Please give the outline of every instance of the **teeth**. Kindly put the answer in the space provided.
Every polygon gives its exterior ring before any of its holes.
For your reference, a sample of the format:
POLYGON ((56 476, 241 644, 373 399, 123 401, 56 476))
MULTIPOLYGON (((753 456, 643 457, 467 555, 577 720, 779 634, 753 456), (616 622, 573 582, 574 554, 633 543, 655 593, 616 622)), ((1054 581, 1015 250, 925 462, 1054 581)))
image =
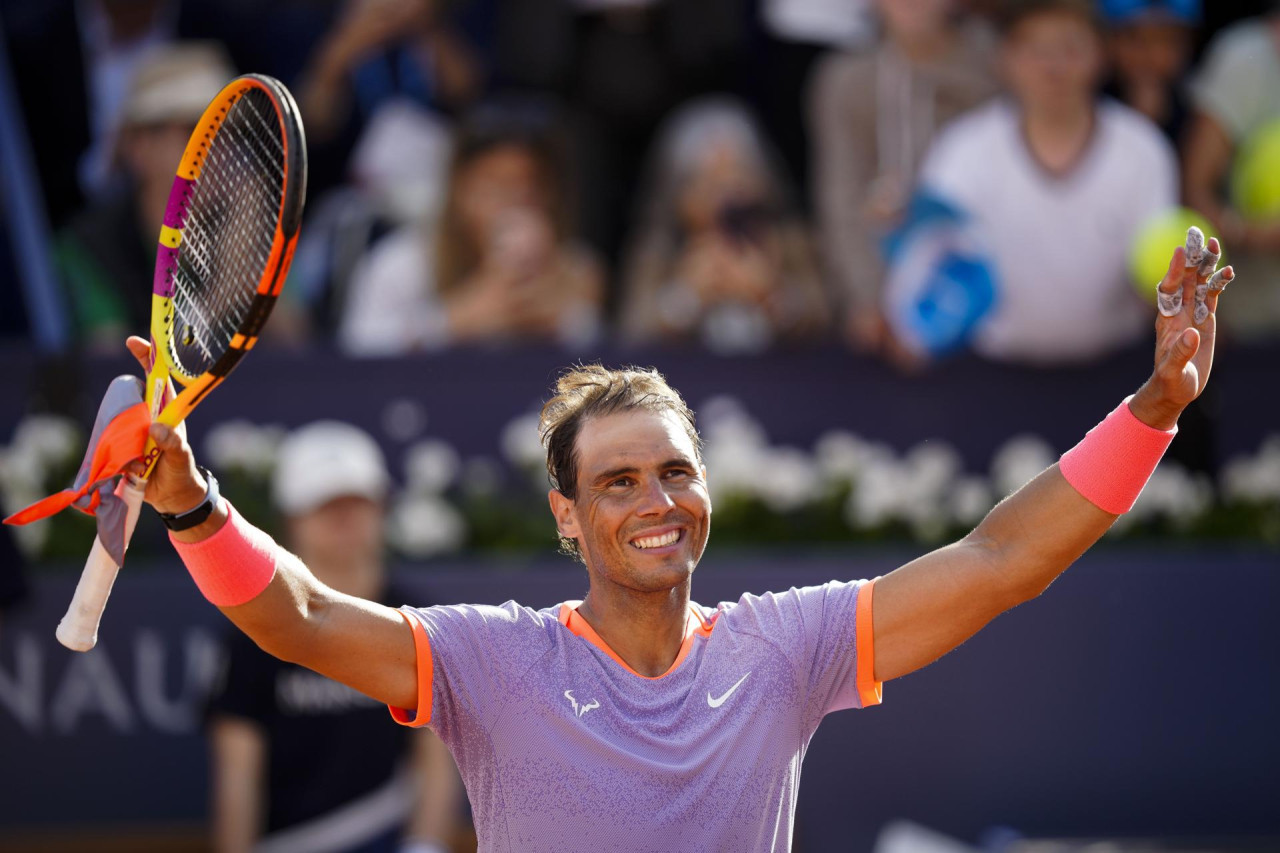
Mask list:
POLYGON ((633 540, 632 544, 639 548, 644 549, 660 547, 666 546, 675 543, 679 538, 680 534, 680 530, 674 530, 666 534, 659 536, 640 538, 633 540))

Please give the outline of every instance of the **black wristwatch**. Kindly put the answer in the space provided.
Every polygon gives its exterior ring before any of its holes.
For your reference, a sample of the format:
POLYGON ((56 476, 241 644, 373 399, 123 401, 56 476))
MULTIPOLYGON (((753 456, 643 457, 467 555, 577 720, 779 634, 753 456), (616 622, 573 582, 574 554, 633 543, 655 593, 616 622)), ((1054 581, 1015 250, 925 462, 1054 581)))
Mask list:
POLYGON ((207 490, 203 501, 194 508, 178 514, 159 513, 160 518, 166 527, 172 531, 180 531, 192 528, 205 521, 212 513, 219 501, 219 485, 217 480, 210 471, 202 466, 196 466, 198 470, 207 481, 207 490))

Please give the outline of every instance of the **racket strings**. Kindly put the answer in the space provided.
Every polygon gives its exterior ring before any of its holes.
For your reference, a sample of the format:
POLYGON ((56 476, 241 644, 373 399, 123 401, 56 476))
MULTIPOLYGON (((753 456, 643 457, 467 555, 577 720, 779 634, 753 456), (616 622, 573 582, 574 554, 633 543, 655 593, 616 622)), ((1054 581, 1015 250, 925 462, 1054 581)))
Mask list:
POLYGON ((285 154, 275 107, 267 93, 253 88, 234 103, 209 147, 189 206, 174 288, 175 323, 170 347, 176 365, 192 378, 206 371, 221 357, 244 324, 271 255, 285 181, 285 154))

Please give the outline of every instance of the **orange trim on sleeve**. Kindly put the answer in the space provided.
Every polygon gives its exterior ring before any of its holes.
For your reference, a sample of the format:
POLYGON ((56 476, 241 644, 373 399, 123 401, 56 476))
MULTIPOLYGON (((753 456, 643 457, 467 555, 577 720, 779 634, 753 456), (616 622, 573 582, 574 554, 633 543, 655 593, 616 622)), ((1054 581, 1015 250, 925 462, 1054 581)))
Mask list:
POLYGON ((398 708, 388 705, 391 716, 399 724, 414 728, 426 726, 431 721, 432 703, 433 665, 429 638, 420 619, 407 613, 402 609, 396 610, 408 624, 413 634, 416 660, 418 692, 417 710, 398 708))
POLYGON ((858 592, 855 617, 856 625, 856 686, 861 706, 865 708, 882 703, 882 682, 875 680, 874 634, 873 621, 873 593, 875 580, 862 584, 858 592))

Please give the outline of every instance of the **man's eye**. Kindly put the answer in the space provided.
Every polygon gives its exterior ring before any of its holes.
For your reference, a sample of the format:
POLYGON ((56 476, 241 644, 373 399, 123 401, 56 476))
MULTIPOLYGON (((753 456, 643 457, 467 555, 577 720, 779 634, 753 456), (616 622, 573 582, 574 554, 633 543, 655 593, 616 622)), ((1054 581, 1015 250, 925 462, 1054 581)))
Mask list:
POLYGON ((624 487, 629 486, 632 482, 630 478, 624 478, 619 478, 611 482, 610 485, 612 487, 624 487))

